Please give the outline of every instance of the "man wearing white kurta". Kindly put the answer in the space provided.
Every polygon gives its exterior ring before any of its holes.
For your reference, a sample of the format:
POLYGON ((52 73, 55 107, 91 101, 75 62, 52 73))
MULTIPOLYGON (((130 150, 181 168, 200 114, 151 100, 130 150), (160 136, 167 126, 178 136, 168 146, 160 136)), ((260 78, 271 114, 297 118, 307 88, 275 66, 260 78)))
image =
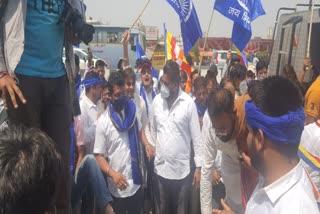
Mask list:
POLYGON ((212 194, 216 194, 212 190, 212 174, 214 170, 215 163, 218 150, 221 150, 221 174, 226 190, 226 195, 225 199, 232 209, 238 214, 243 212, 241 197, 241 187, 240 164, 238 159, 239 155, 238 149, 235 138, 231 139, 231 135, 235 126, 234 117, 234 104, 231 92, 225 89, 217 89, 209 95, 208 106, 208 110, 203 119, 204 128, 202 134, 204 141, 204 154, 201 175, 201 183, 200 192, 201 208, 202 214, 212 214, 212 194), (215 124, 224 125, 225 121, 230 121, 222 130, 221 127, 215 127, 219 130, 217 132, 213 127, 209 114, 212 114, 215 124))

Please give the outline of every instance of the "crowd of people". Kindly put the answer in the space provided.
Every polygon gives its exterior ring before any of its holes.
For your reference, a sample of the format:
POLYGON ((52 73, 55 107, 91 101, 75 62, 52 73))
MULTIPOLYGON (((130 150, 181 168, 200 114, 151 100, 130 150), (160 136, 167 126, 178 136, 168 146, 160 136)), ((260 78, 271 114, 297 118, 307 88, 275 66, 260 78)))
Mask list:
MULTIPOLYGON (((88 60, 86 72, 81 77, 78 58, 72 51, 75 33, 63 34, 70 29, 59 21, 63 6, 67 2, 77 9, 77 1, 66 1, 52 0, 56 3, 49 6, 43 1, 10 0, 0 6, 0 32, 0 88, 4 109, 1 113, 1 117, 0 146, 0 213, 9 214, 79 213, 132 214, 150 213, 163 214, 174 214, 275 213, 319 213, 320 203, 319 193, 320 187, 320 77, 313 78, 310 86, 303 81, 306 71, 319 75, 307 57, 298 76, 291 65, 286 65, 279 76, 268 76, 268 65, 264 60, 257 61, 255 66, 246 67, 229 53, 221 81, 217 81, 218 68, 212 63, 204 77, 195 68, 190 76, 174 60, 167 60, 157 79, 153 75, 152 62, 146 57, 138 58, 135 65, 129 65, 128 46, 130 36, 128 31, 123 34, 123 56, 118 70, 106 75, 106 62, 88 60), (62 51, 64 45, 66 52, 66 63, 62 63, 62 51), (192 82, 192 90, 185 93, 186 85, 192 82)), ((189 64, 192 68, 192 59, 188 56, 189 64)))

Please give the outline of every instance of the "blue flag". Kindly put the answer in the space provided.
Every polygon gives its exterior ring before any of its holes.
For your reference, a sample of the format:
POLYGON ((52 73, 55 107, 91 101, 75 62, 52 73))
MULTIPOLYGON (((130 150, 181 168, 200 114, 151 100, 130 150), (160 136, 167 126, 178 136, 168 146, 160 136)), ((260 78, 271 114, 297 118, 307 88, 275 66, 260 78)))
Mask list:
POLYGON ((202 32, 201 28, 196 11, 193 4, 192 0, 167 0, 168 3, 172 6, 179 16, 180 18, 181 31, 184 47, 184 51, 185 55, 189 52, 198 40, 198 39, 202 37, 202 32))
MULTIPOLYGON (((147 56, 146 56, 144 51, 141 46, 138 39, 136 41, 136 59, 145 58, 147 58, 147 56)), ((153 67, 152 65, 151 69, 152 73, 152 77, 156 78, 157 79, 158 79, 158 75, 154 68, 153 67)))
POLYGON ((252 35, 251 22, 260 16, 266 14, 262 6, 261 0, 216 0, 215 3, 214 8, 226 17, 234 21, 232 36, 232 41, 239 50, 242 52, 250 40, 252 35))

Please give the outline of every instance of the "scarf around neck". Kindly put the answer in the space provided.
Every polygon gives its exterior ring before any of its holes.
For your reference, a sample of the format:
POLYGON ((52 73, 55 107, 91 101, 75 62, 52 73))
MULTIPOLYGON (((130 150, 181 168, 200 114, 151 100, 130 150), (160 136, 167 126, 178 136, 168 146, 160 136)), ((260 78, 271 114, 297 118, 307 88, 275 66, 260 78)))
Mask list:
MULTIPOLYGON (((146 110, 148 118, 149 116, 149 109, 147 99, 147 95, 145 89, 145 88, 141 83, 140 90, 140 94, 144 100, 146 105, 146 110)), ((156 94, 154 90, 150 91, 152 92, 152 100, 155 98, 156 94)))
POLYGON ((129 145, 131 157, 132 176, 133 178, 134 184, 140 185, 142 182, 142 176, 139 164, 139 160, 141 157, 139 146, 140 146, 140 140, 139 136, 138 123, 136 119, 136 109, 135 105, 133 101, 129 99, 127 99, 124 110, 125 113, 123 121, 114 109, 112 104, 110 104, 109 109, 109 114, 112 122, 118 131, 123 132, 128 132, 129 138, 129 145))

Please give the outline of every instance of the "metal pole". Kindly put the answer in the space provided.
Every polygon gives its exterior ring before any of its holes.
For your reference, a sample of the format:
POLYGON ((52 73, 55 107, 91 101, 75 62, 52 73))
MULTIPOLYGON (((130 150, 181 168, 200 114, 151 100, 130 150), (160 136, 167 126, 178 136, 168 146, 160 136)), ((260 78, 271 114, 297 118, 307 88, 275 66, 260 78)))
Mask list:
POLYGON ((310 0, 310 2, 312 1, 311 13, 310 17, 310 21, 309 32, 308 39, 307 50, 306 57, 309 58, 310 58, 310 54, 311 38, 312 32, 313 20, 314 8, 315 0, 310 0))
MULTIPOLYGON (((204 40, 203 53, 205 50, 208 38, 208 36, 211 26, 212 20, 214 15, 214 11, 215 11, 213 8, 211 15, 208 27, 206 34, 205 41, 204 40)), ((199 72, 198 72, 200 75, 201 77, 201 65, 203 60, 203 56, 200 56, 199 72)))

